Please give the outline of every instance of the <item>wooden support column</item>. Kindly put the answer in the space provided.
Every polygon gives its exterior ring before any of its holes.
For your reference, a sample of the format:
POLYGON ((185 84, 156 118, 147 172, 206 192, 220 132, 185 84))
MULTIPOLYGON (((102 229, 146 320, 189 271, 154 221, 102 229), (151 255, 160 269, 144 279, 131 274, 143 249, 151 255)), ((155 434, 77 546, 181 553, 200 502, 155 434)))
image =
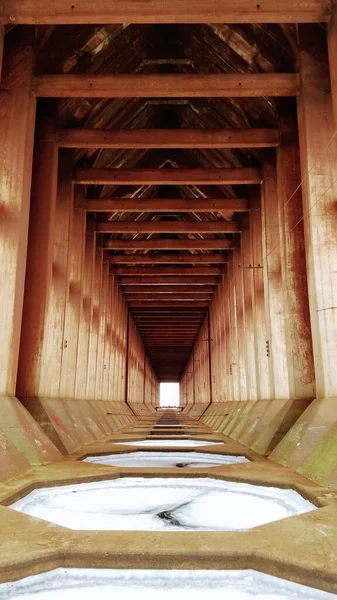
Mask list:
POLYGON ((304 475, 324 485, 328 484, 336 469, 336 454, 334 450, 336 422, 337 384, 337 274, 336 213, 337 181, 336 173, 337 155, 337 142, 333 112, 326 41, 317 36, 310 26, 298 28, 300 47, 299 65, 301 87, 298 102, 298 120, 303 203, 303 209, 309 301, 316 384, 316 398, 297 421, 272 454, 273 459, 283 464, 298 467, 304 475))
POLYGON ((100 315, 100 293, 102 282, 103 252, 102 248, 96 247, 95 254, 94 276, 93 287, 93 298, 92 317, 90 329, 89 355, 88 360, 87 385, 87 400, 95 400, 95 390, 96 382, 97 364, 98 342, 100 315))
POLYGON ((60 387, 59 394, 61 398, 75 398, 75 390, 76 370, 82 368, 82 365, 77 364, 80 317, 82 300, 82 286, 83 270, 84 266, 83 262, 85 245, 85 212, 81 209, 75 209, 73 215, 71 233, 69 243, 68 286, 66 300, 65 319, 64 324, 62 361, 60 387))
POLYGON ((254 323, 253 306, 254 274, 253 264, 252 239, 251 233, 248 228, 244 228, 241 239, 242 249, 242 265, 243 289, 245 312, 245 336, 246 358, 247 397, 249 401, 257 401, 257 364, 255 337, 256 335, 256 328, 259 327, 259 323, 254 323))
POLYGON ((98 343, 97 350, 97 361, 95 387, 95 400, 102 400, 103 394, 103 385, 104 363, 105 330, 106 320, 107 296, 107 290, 109 270, 109 266, 107 262, 103 262, 102 269, 102 280, 100 292, 99 311, 98 343))
POLYGON ((330 21, 328 25, 328 39, 329 61, 330 72, 331 94, 333 107, 334 117, 335 129, 337 129, 337 9, 336 4, 334 1, 333 13, 330 21))
POLYGON ((275 155, 271 152, 265 154, 264 169, 264 179, 261 190, 262 224, 263 264, 264 283, 268 329, 268 338, 271 370, 270 375, 271 399, 281 400, 289 398, 289 381, 284 314, 284 301, 281 262, 280 234, 277 209, 278 201, 277 179, 275 155))
POLYGON ((85 239, 85 253, 82 288, 82 303, 80 321, 78 344, 77 363, 75 393, 75 397, 82 400, 86 399, 86 391, 89 345, 90 327, 92 316, 93 273, 94 269, 95 245, 95 235, 90 222, 87 222, 87 227, 85 239))
POLYGON ((109 398, 109 384, 110 362, 112 354, 111 344, 112 328, 112 317, 113 311, 112 307, 113 283, 113 274, 108 272, 107 279, 107 287, 106 314, 106 318, 104 336, 104 353, 103 376, 103 380, 102 399, 108 402, 109 398))
POLYGON ((337 145, 332 109, 332 99, 329 93, 329 71, 325 47, 317 48, 316 40, 310 37, 310 28, 299 29, 301 46, 300 59, 301 92, 298 102, 299 133, 303 186, 304 222, 306 241, 309 299, 314 352, 316 380, 316 393, 318 398, 337 397, 337 280, 336 209, 337 183, 336 179, 337 145))
POLYGON ((33 398, 38 395, 40 375, 44 360, 42 346, 46 333, 46 313, 48 305, 49 287, 52 281, 52 274, 54 231, 57 189, 58 157, 58 150, 55 141, 55 123, 48 106, 40 107, 40 116, 37 121, 37 126, 34 150, 29 229, 23 314, 17 383, 17 395, 22 400, 33 398))
POLYGON ((4 44, 5 30, 3 25, 0 25, 0 82, 1 80, 2 65, 3 57, 3 50, 4 44))
POLYGON ((0 332, 0 396, 14 396, 15 392, 21 328, 27 249, 30 197, 36 103, 32 90, 34 55, 30 30, 27 36, 21 34, 21 39, 15 36, 15 45, 8 47, 4 61, 0 95, 0 209, 1 213, 0 226, 0 277, 2 284, 0 288, 1 325, 0 332))
POLYGON ((64 324, 68 285, 69 238, 70 240, 73 209, 73 188, 71 179, 72 165, 72 151, 62 150, 59 155, 59 162, 56 207, 54 225, 53 253, 52 264, 52 276, 49 288, 48 302, 46 314, 46 321, 41 356, 41 364, 38 397, 58 398, 60 390, 64 324))
POLYGON ((280 231, 282 276, 284 293, 284 311, 288 357, 290 397, 294 399, 312 399, 315 395, 315 381, 308 295, 306 261, 304 242, 303 208, 302 201, 301 180, 296 113, 292 112, 292 105, 286 104, 281 112, 279 123, 281 134, 281 144, 277 151, 278 212, 280 231))

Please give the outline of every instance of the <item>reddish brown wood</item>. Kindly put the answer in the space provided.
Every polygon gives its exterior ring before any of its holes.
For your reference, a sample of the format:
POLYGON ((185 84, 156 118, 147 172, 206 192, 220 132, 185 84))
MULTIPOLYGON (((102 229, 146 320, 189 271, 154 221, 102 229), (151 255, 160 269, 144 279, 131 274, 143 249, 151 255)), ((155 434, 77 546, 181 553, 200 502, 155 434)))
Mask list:
POLYGON ((261 4, 256 4, 255 0, 243 0, 239 3, 233 0, 209 0, 204 6, 195 0, 189 0, 183 3, 178 0, 153 0, 145 3, 140 0, 114 0, 108 3, 104 0, 97 0, 94 5, 90 0, 81 0, 81 4, 71 4, 66 0, 56 0, 46 3, 42 3, 38 0, 7 0, 2 6, 0 17, 0 23, 7 24, 91 24, 149 23, 295 23, 324 22, 328 19, 330 7, 328 0, 308 0, 294 4, 293 0, 281 0, 277 4, 272 0, 266 0, 261 4))
POLYGON ((37 97, 74 98, 160 98, 201 97, 212 98, 263 97, 267 96, 281 97, 296 96, 299 91, 299 79, 296 73, 269 73, 229 74, 190 74, 146 75, 142 74, 132 75, 127 74, 105 75, 42 75, 36 78, 34 84, 34 91, 37 97))
POLYGON ((279 134, 277 129, 266 129, 252 128, 250 129, 214 129, 210 130, 204 129, 150 129, 146 130, 136 129, 129 130, 77 129, 69 129, 59 130, 57 134, 57 142, 59 147, 80 148, 142 149, 211 148, 251 148, 274 147, 279 144, 279 134))
POLYGON ((37 129, 34 147, 29 231, 23 312, 19 361, 17 383, 17 393, 22 398, 31 398, 37 395, 42 364, 42 345, 45 341, 45 331, 46 325, 45 316, 48 303, 49 287, 52 281, 53 241, 56 206, 58 162, 58 152, 55 140, 55 133, 54 118, 41 115, 37 122, 37 129))
POLYGON ((181 253, 179 254, 145 254, 140 255, 130 254, 118 254, 109 256, 107 261, 111 264, 188 264, 227 264, 227 256, 219 253, 197 254, 185 254, 181 253))
POLYGON ((168 294, 162 293, 158 294, 154 293, 142 294, 133 293, 129 293, 125 294, 126 301, 131 300, 141 300, 153 302, 159 300, 174 300, 178 299, 190 302, 190 301, 211 300, 212 298, 212 294, 201 293, 197 294, 189 293, 180 294, 178 290, 177 292, 167 293, 168 294))
POLYGON ((151 169, 146 168, 140 169, 121 169, 117 168, 113 169, 87 168, 89 169, 80 169, 74 172, 74 183, 90 185, 88 184, 139 185, 191 185, 198 184, 202 185, 253 184, 260 184, 262 180, 262 176, 259 170, 254 168, 231 168, 187 169, 183 168, 161 169, 151 169))
MULTIPOLYGON (((176 292, 176 286, 168 285, 159 285, 157 286, 151 285, 150 289, 148 285, 140 286, 129 286, 131 285, 125 287, 121 286, 121 291, 127 291, 127 293, 149 293, 147 292, 156 293, 167 293, 176 292)), ((179 293, 211 293, 216 290, 216 286, 203 286, 179 285, 179 293)))
POLYGON ((119 277, 118 280, 119 285, 134 285, 169 284, 174 285, 189 284, 202 285, 216 285, 218 281, 217 276, 147 276, 149 277, 141 276, 128 276, 126 277, 119 277))
POLYGON ((140 268, 134 267, 120 267, 115 269, 114 271, 116 275, 129 276, 170 275, 190 275, 194 276, 199 275, 221 275, 222 271, 221 267, 190 267, 182 267, 173 265, 175 266, 149 267, 144 267, 140 268))
POLYGON ((0 200, 1 208, 0 231, 0 278, 2 282, 0 289, 1 323, 0 332, 0 395, 15 395, 16 380, 22 315, 28 231, 29 209, 36 103, 31 90, 34 60, 31 38, 22 35, 21 40, 17 40, 16 46, 8 49, 4 61, 0 95, 0 200))
MULTIPOLYGON (((184 302, 176 301, 160 301, 158 300, 155 304, 156 306, 163 307, 184 307, 184 302)), ((129 307, 141 307, 148 306, 149 303, 145 301, 129 301, 128 304, 129 307)), ((197 307, 202 308, 208 307, 209 303, 203 301, 193 302, 193 307, 197 307)))
POLYGON ((103 198, 105 199, 84 200, 78 203, 78 207, 84 208, 87 212, 134 212, 138 213, 147 212, 208 212, 244 212, 249 210, 249 202, 245 199, 235 198, 211 199, 213 198, 199 199, 188 199, 184 198, 174 199, 147 199, 103 198))
POLYGON ((176 239, 168 240, 170 239, 128 240, 111 239, 104 243, 104 249, 129 250, 192 250, 227 249, 233 247, 233 242, 227 239, 176 239))

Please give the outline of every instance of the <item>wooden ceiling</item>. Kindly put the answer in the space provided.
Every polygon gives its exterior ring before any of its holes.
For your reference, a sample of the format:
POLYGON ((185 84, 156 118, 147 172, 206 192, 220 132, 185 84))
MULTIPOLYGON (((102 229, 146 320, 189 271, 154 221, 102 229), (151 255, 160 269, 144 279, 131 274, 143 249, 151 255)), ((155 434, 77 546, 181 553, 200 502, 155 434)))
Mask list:
MULTIPOLYGON (((106 25, 58 25, 58 13, 64 0, 55 4, 55 15, 41 15, 38 29, 37 74, 35 88, 40 110, 47 108, 57 111, 57 140, 60 150, 72 161, 76 206, 86 209, 88 225, 93 228, 138 327, 159 378, 168 381, 179 380, 220 279, 225 276, 229 252, 239 244, 240 232, 246 227, 251 197, 261 180, 261 153, 278 145, 277 112, 278 98, 296 96, 299 84, 295 70, 297 50, 295 29, 290 4, 283 24, 228 24, 213 18, 213 24, 146 24, 121 25, 109 17, 106 25)), ((22 22, 29 23, 29 1, 21 12, 22 22)), ((176 3, 180 22, 185 22, 183 3, 176 3)), ((310 8, 312 14, 324 8, 316 1, 310 8)), ((123 2, 125 13, 126 17, 130 2, 123 2)))

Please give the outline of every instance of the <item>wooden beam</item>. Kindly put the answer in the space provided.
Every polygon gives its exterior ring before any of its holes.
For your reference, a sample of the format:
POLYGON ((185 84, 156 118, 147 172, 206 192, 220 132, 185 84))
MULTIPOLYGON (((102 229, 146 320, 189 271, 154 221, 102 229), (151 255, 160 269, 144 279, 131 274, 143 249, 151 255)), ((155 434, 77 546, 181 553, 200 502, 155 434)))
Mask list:
POLYGON ((96 224, 95 231, 99 233, 111 233, 109 234, 122 233, 182 233, 192 234, 199 233, 236 233, 240 231, 239 223, 235 221, 159 221, 154 220, 150 221, 109 221, 96 224))
POLYGON ((127 254, 116 254, 108 257, 108 262, 111 264, 192 264, 227 264, 227 258, 225 255, 218 253, 212 254, 158 254, 154 255, 150 254, 143 255, 127 254))
POLYGON ((216 148, 220 149, 227 148, 252 148, 275 147, 279 144, 279 133, 277 129, 262 129, 258 128, 240 129, 189 129, 131 129, 127 130, 83 129, 69 129, 59 130, 57 134, 57 143, 59 147, 78 148, 139 149, 177 149, 216 148))
POLYGON ((139 294, 135 293, 131 294, 125 294, 126 301, 138 300, 142 300, 152 302, 160 300, 174 300, 178 299, 182 301, 191 302, 189 301, 212 300, 212 294, 192 294, 194 293, 186 294, 179 294, 179 292, 168 294, 155 294, 151 293, 147 294, 139 294))
POLYGON ((104 247, 105 249, 128 250, 166 250, 170 249, 175 250, 195 250, 224 249, 233 248, 233 241, 226 239, 197 239, 193 240, 189 239, 169 239, 127 240, 111 239, 105 242, 104 247))
POLYGON ((244 212, 249 210, 249 203, 247 199, 237 198, 232 198, 214 199, 210 198, 196 199, 183 198, 173 199, 142 199, 134 198, 130 199, 122 198, 106 198, 102 199, 92 199, 82 200, 76 203, 76 207, 85 209, 88 212, 124 212, 128 213, 159 212, 171 213, 182 212, 221 212, 226 211, 233 212, 244 212))
POLYGON ((119 277, 118 284, 121 285, 150 285, 165 284, 180 285, 184 284, 201 285, 216 285, 218 282, 218 278, 215 276, 150 276, 146 277, 138 276, 133 277, 129 276, 127 277, 119 277))
POLYGON ((117 168, 113 169, 90 168, 75 170, 73 180, 75 184, 83 184, 88 185, 92 184, 103 185, 207 185, 261 184, 262 180, 261 172, 257 169, 253 168, 211 168, 207 169, 165 168, 153 169, 149 168, 137 169, 125 169, 117 168))
MULTIPOLYGON (((122 291, 127 291, 127 293, 147 293, 151 290, 151 293, 175 293, 177 290, 176 286, 168 285, 159 285, 157 286, 151 285, 151 288, 147 285, 142 286, 138 285, 139 286, 128 286, 124 289, 122 287, 122 291)), ((203 286, 179 285, 179 293, 211 293, 216 290, 216 286, 203 286)))
POLYGON ((82 0, 78 3, 71 4, 68 0, 56 0, 45 2, 38 0, 8 0, 1 3, 0 24, 22 24, 26 25, 47 24, 51 25, 104 24, 136 23, 143 24, 168 23, 232 23, 236 24, 255 23, 293 23, 326 22, 330 11, 330 0, 306 0, 294 3, 294 0, 265 0, 260 5, 254 0, 210 0, 203 4, 196 0, 188 0, 184 2, 177 0, 152 0, 145 2, 141 0, 96 0, 93 4, 92 0, 82 0))
MULTIPOLYGON (((158 307, 178 307, 180 308, 186 306, 186 303, 183 302, 170 300, 171 301, 159 301, 159 299, 156 303, 157 308, 158 307)), ((131 301, 127 303, 129 307, 142 307, 147 306, 150 304, 148 302, 144 301, 131 301)), ((209 306, 209 302, 202 301, 198 301, 193 303, 193 308, 197 307, 202 308, 206 308, 209 306)))
POLYGON ((64 98, 191 98, 220 98, 265 97, 282 97, 297 96, 299 92, 299 77, 297 73, 262 73, 226 74, 120 74, 111 75, 73 74, 42 75, 36 78, 34 84, 34 92, 37 97, 64 98))
POLYGON ((203 276, 214 275, 220 276, 223 272, 222 267, 209 267, 205 266, 197 267, 191 267, 177 266, 150 267, 144 267, 140 268, 132 267, 120 267, 114 269, 114 274, 122 276, 133 276, 172 275, 177 276, 186 275, 186 276, 190 275, 194 276, 199 275, 203 276))

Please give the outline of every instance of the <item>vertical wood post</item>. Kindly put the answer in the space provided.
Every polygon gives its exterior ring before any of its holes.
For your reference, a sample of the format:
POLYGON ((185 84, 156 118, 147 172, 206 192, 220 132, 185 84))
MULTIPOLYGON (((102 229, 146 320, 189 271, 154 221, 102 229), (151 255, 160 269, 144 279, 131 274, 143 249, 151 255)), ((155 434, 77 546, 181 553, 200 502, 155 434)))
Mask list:
POLYGON ((46 317, 49 289, 52 279, 53 247, 57 189, 58 151, 55 139, 55 120, 50 106, 40 104, 34 151, 29 228, 26 274, 21 337, 17 384, 17 394, 21 399, 36 397, 38 393, 41 370, 43 363, 42 345, 46 329, 46 317))
POLYGON ((36 101, 32 91, 34 56, 32 35, 33 31, 29 29, 28 35, 13 35, 13 46, 6 48, 0 94, 0 209, 1 213, 0 226, 0 279, 2 283, 0 287, 0 395, 15 396, 22 316, 27 249, 31 181, 36 101))
POLYGON ((329 62, 330 77, 331 89, 331 93, 333 108, 334 117, 335 129, 337 129, 337 8, 336 3, 334 3, 333 12, 330 22, 328 25, 328 40, 329 62))
POLYGON ((337 155, 337 140, 333 115, 331 94, 329 92, 330 81, 326 49, 323 45, 319 48, 318 41, 310 35, 311 28, 299 26, 300 42, 300 69, 301 89, 298 102, 299 138, 300 143, 304 218, 306 244, 309 299, 316 379, 316 394, 318 398, 337 397, 337 250, 336 238, 337 232, 336 217, 337 179, 336 173, 337 155))
POLYGON ((266 152, 263 170, 264 175, 263 179, 261 203, 262 213, 263 272, 264 276, 264 286, 266 302, 266 311, 269 335, 270 370, 271 399, 284 399, 289 398, 289 382, 284 314, 284 301, 282 281, 280 235, 277 208, 278 204, 277 193, 277 180, 275 154, 266 152))
POLYGON ((38 397, 58 398, 60 390, 62 355, 64 340, 63 336, 66 305, 68 293, 68 275, 69 247, 73 210, 72 161, 72 151, 61 150, 59 156, 57 194, 54 227, 52 277, 49 286, 49 290, 43 341, 41 353, 41 364, 38 397))
POLYGON ((289 373, 290 397, 294 399, 299 398, 315 398, 315 382, 308 296, 306 260, 304 242, 304 235, 300 164, 297 130, 296 114, 292 114, 291 107, 288 103, 281 110, 279 125, 281 136, 281 143, 277 150, 277 166, 278 212, 280 231, 282 276, 284 295, 284 311, 289 373))

